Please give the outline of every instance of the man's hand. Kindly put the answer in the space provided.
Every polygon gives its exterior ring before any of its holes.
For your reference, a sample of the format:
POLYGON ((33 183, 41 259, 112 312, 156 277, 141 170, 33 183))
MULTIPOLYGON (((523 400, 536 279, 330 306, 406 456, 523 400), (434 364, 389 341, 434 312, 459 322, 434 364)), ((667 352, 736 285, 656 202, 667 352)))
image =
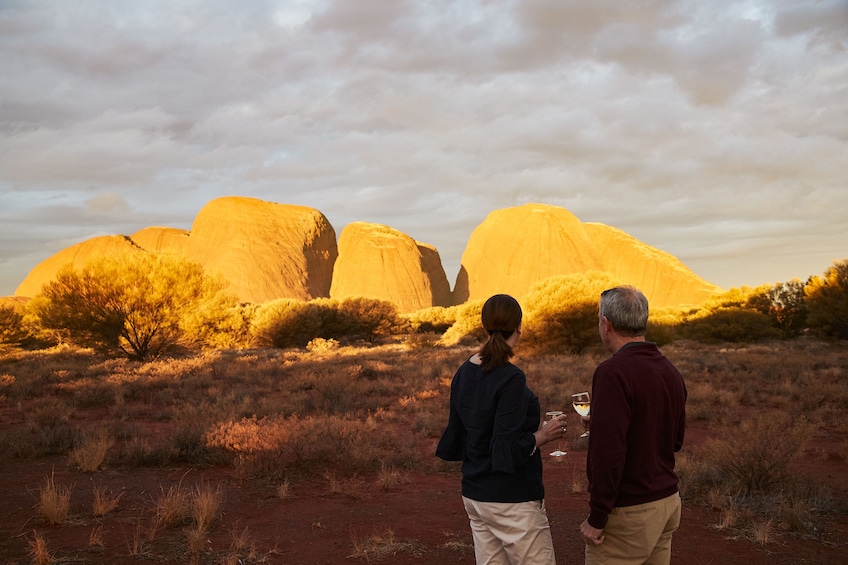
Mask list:
POLYGON ((586 545, 599 545, 604 541, 603 530, 592 527, 588 522, 588 520, 584 520, 580 527, 580 531, 586 545))

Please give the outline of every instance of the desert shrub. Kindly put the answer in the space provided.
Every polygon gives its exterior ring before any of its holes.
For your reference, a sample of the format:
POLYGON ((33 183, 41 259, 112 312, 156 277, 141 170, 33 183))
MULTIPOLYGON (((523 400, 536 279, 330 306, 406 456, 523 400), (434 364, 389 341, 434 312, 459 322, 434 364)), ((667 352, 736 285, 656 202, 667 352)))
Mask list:
POLYGON ((306 347, 308 351, 315 353, 325 353, 339 349, 339 343, 336 339, 315 338, 308 343, 306 347))
POLYGON ((380 337, 387 336, 399 331, 402 326, 402 321, 398 313, 397 307, 391 302, 376 299, 359 297, 349 297, 338 303, 338 311, 340 316, 345 322, 345 332, 341 335, 330 335, 330 337, 346 337, 359 338, 368 341, 372 341, 380 337))
POLYGON ((291 299, 279 299, 265 303, 258 308, 254 316, 252 332, 257 342, 261 346, 281 348, 296 347, 302 347, 316 337, 329 337, 321 335, 322 323, 322 311, 323 307, 317 304, 291 299))
POLYGON ((184 316, 182 324, 185 331, 185 342, 193 346, 212 349, 248 347, 252 342, 251 328, 251 322, 257 306, 252 304, 241 304, 231 295, 220 293, 210 299, 199 304, 197 308, 188 315, 184 316))
POLYGON ((406 314, 405 317, 412 331, 416 333, 429 333, 442 334, 450 328, 456 321, 459 307, 455 306, 447 307, 435 306, 406 314))
POLYGON ((138 254, 118 259, 105 257, 93 259, 78 271, 68 264, 58 272, 55 279, 42 287, 43 300, 34 301, 35 314, 43 327, 63 332, 71 342, 113 353, 122 352, 131 358, 143 360, 166 352, 180 345, 190 344, 192 340, 185 324, 189 320, 192 327, 205 324, 200 318, 217 312, 222 300, 224 282, 206 275, 200 265, 172 257, 149 254, 138 254), (215 302, 213 306, 206 308, 208 302, 215 302))
POLYGON ((762 493, 783 482, 789 477, 789 463, 797 456, 812 433, 812 426, 804 420, 793 421, 788 414, 763 414, 752 420, 743 421, 739 428, 728 431, 718 439, 709 440, 704 447, 704 462, 716 469, 719 475, 725 479, 724 486, 743 494, 762 493))
POLYGON ((779 332, 772 324, 768 316, 759 312, 741 307, 731 306, 701 312, 697 315, 689 318, 680 324, 677 329, 678 334, 684 338, 711 343, 720 342, 732 342, 737 343, 754 342, 779 337, 779 332))
POLYGON ((598 305, 601 292, 621 283, 604 272, 589 272, 583 274, 552 277, 536 283, 522 300, 525 310, 524 334, 523 338, 524 346, 534 353, 580 353, 590 347, 600 343, 598 332, 598 305))
POLYGON ((211 448, 220 449, 233 454, 237 469, 242 476, 279 480, 291 473, 321 469, 329 469, 351 474, 374 469, 378 463, 376 442, 372 440, 373 425, 361 420, 339 416, 301 418, 293 416, 289 418, 244 418, 238 421, 223 422, 211 428, 204 436, 204 443, 211 448))
POLYGON ((0 346, 5 345, 18 345, 27 338, 30 334, 23 322, 23 315, 17 311, 14 307, 8 305, 0 304, 0 346))
POLYGON ((848 259, 836 262, 821 277, 815 276, 810 278, 805 288, 808 313, 807 321, 811 330, 821 336, 840 339, 848 339, 848 259))
POLYGON ((797 337, 806 326, 807 320, 807 307, 805 295, 805 284, 797 280, 793 280, 769 286, 759 287, 748 297, 745 306, 762 313, 770 318, 774 327, 781 331, 781 337, 788 338, 797 337))
POLYGON ((783 533, 805 537, 818 537, 828 530, 825 525, 832 515, 842 511, 840 504, 830 488, 793 475, 789 463, 800 454, 804 444, 811 434, 812 426, 804 420, 793 420, 789 415, 761 413, 756 419, 743 422, 740 426, 725 430, 719 438, 708 440, 697 457, 685 451, 678 457, 677 470, 681 478, 681 493, 688 500, 701 502, 721 512, 717 528, 732 531, 753 541, 765 543, 783 533))
POLYGON ((481 323, 481 313, 484 300, 478 300, 465 303, 457 307, 456 315, 456 319, 452 326, 445 331, 441 338, 441 343, 445 345, 470 344, 481 343, 485 341, 486 335, 481 323))

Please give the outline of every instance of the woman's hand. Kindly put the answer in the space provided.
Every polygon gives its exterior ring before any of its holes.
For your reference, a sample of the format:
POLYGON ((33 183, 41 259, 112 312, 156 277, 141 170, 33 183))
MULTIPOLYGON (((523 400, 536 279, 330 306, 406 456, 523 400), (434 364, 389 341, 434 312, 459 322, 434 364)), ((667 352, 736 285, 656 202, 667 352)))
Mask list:
POLYGON ((566 415, 562 414, 551 419, 552 420, 543 421, 539 429, 534 434, 536 438, 536 442, 537 448, 552 441, 558 440, 564 437, 566 431, 567 419, 566 415))

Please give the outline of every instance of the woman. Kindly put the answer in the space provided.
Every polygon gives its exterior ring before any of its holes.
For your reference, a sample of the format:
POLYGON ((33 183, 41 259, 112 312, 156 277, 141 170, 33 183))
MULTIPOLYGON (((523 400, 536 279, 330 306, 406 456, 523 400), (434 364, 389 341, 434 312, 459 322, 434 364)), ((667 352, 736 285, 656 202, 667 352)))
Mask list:
POLYGON ((554 549, 544 503, 542 464, 539 447, 564 435, 566 422, 564 414, 540 426, 541 414, 539 400, 527 386, 524 373, 509 361, 521 334, 522 311, 517 301, 511 296, 500 294, 488 299, 482 309, 482 324, 488 336, 481 349, 460 367, 452 380, 449 419, 447 427, 437 447, 436 455, 445 460, 462 461, 462 497, 472 530, 477 564, 534 565, 550 565, 555 563, 554 549))

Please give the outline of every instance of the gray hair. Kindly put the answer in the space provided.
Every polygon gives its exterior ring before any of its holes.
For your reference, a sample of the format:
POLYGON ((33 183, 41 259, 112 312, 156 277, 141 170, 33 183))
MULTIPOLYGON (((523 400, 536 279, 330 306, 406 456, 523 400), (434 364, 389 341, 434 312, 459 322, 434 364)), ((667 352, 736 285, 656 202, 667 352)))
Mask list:
POLYGON ((616 332, 628 337, 642 336, 646 334, 648 315, 648 301, 644 294, 633 286, 626 285, 616 287, 603 291, 600 298, 599 315, 607 318, 616 332))

